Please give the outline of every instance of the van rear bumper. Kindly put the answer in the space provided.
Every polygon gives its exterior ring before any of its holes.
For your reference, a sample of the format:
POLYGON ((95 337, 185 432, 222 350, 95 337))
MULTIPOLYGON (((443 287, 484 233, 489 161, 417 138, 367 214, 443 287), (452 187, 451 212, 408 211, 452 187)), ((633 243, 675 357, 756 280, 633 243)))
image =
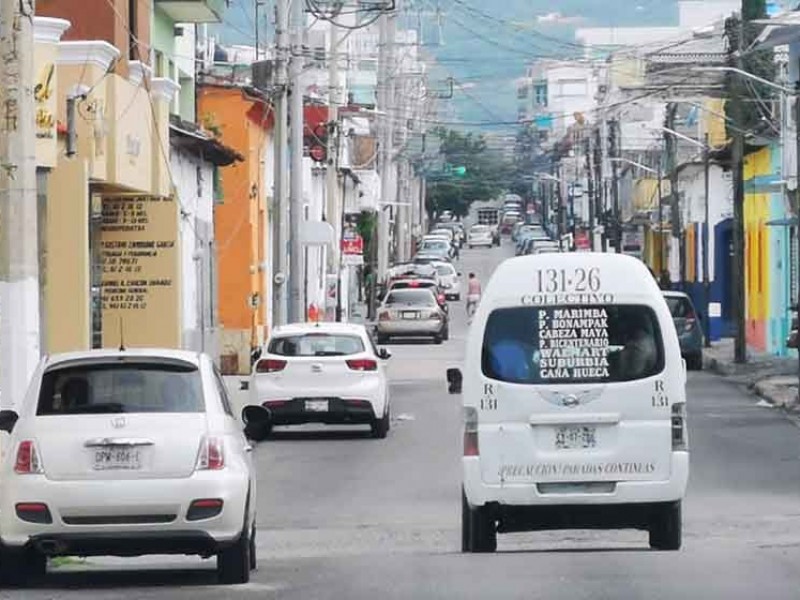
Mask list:
POLYGON ((487 484, 482 481, 479 457, 466 457, 462 459, 464 474, 464 489, 469 505, 480 506, 491 504, 514 506, 554 505, 632 504, 648 504, 677 501, 683 498, 688 483, 689 467, 689 452, 672 452, 671 475, 669 479, 657 481, 631 481, 617 482, 612 492, 606 493, 540 493, 535 483, 523 483, 487 484))

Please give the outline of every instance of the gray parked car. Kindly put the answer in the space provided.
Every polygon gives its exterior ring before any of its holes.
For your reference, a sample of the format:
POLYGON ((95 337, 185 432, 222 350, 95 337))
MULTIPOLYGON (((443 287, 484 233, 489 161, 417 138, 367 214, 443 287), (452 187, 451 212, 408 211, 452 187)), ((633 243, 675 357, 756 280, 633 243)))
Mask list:
POLYGON ((388 293, 378 310, 378 319, 376 331, 379 344, 386 344, 390 338, 399 337, 425 337, 432 338, 435 343, 439 344, 448 337, 449 330, 447 314, 438 303, 435 293, 431 289, 419 288, 395 289, 388 293))
POLYGON ((662 293, 665 298, 677 330, 682 356, 686 360, 688 370, 702 370, 702 351, 704 339, 700 318, 689 296, 683 292, 666 291, 662 293))

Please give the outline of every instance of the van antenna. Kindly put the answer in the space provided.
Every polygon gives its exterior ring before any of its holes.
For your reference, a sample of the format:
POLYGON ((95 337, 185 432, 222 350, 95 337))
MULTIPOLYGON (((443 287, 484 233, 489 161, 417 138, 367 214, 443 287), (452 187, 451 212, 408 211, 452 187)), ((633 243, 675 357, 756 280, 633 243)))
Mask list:
POLYGON ((120 343, 119 350, 120 352, 124 352, 126 350, 124 342, 124 328, 122 316, 119 316, 120 343))

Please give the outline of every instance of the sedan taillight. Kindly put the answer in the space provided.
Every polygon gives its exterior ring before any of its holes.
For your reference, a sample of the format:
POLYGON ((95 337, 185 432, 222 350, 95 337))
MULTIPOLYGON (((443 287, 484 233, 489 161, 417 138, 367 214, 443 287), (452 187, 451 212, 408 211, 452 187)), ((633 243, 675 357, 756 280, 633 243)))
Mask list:
POLYGON ((210 436, 204 438, 201 442, 196 469, 199 470, 219 470, 223 469, 225 464, 224 455, 224 442, 221 438, 210 436))
POLYGON ((357 371, 377 371, 377 361, 370 359, 353 359, 345 361, 349 369, 357 371))
POLYGON ((257 373, 270 373, 282 371, 287 366, 287 361, 278 359, 263 359, 258 361, 255 369, 257 373))
POLYGON ((31 440, 25 440, 20 442, 17 451, 14 469, 15 473, 20 474, 39 474, 43 473, 43 468, 35 443, 31 440))

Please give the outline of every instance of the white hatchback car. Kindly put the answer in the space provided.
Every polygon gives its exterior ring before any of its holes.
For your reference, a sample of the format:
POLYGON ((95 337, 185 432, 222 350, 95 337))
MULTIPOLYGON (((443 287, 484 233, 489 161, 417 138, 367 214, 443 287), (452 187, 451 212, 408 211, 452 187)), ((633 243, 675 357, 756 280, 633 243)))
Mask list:
POLYGON ((383 362, 391 356, 388 350, 377 348, 364 326, 344 323, 290 324, 275 329, 254 366, 248 386, 250 391, 250 405, 265 407, 271 413, 271 423, 254 432, 255 439, 265 439, 274 426, 314 423, 333 424, 369 424, 375 438, 385 438, 390 428, 389 388, 383 362))
POLYGON ((21 583, 44 575, 47 557, 66 555, 90 556, 99 555, 190 554, 208 557, 216 555, 219 578, 224 583, 246 583, 255 564, 256 482, 249 445, 233 412, 222 380, 208 355, 179 351, 138 349, 113 351, 101 350, 48 356, 41 361, 18 411, 0 411, 0 430, 10 433, 0 471, 0 573, 6 581, 21 583))

